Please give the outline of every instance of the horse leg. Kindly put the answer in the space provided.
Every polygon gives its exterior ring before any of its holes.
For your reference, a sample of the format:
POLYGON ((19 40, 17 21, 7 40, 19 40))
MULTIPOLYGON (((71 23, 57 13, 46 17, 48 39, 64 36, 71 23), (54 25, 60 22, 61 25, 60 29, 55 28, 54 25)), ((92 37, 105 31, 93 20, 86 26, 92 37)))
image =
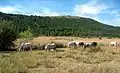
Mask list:
POLYGON ((17 52, 18 50, 20 53, 21 50, 20 49, 22 48, 18 48, 17 52))
POLYGON ((48 50, 50 51, 50 47, 48 50))
POLYGON ((87 46, 83 46, 83 50, 85 50, 87 46))
POLYGON ((57 51, 56 48, 53 48, 54 51, 57 51))
POLYGON ((30 45, 30 51, 32 51, 32 47, 30 45))
POLYGON ((44 50, 47 51, 47 49, 44 50))

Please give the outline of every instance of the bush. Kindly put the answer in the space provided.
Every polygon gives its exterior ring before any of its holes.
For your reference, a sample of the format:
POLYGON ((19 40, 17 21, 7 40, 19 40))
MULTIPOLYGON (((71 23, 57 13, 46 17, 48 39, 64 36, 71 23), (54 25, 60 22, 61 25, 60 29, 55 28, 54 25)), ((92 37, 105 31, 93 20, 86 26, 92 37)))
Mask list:
POLYGON ((12 22, 4 21, 0 21, 0 50, 4 50, 11 49, 14 45, 13 40, 14 42, 17 38, 17 35, 15 31, 15 26, 13 26, 12 22))
POLYGON ((67 46, 61 43, 56 43, 56 47, 59 48, 66 48, 67 46))
POLYGON ((112 37, 107 37, 107 39, 112 39, 112 37))
POLYGON ((99 37, 100 40, 102 40, 102 37, 99 37))
POLYGON ((21 38, 32 39, 33 35, 33 33, 32 33, 30 28, 28 28, 28 29, 20 33, 19 34, 20 39, 21 38))
POLYGON ((32 45, 32 49, 35 50, 45 50, 45 44, 40 44, 42 45, 39 44, 37 45, 32 45))
POLYGON ((47 45, 43 44, 41 45, 40 45, 39 49, 41 50, 45 50, 45 46, 47 45))
POLYGON ((105 46, 105 44, 101 43, 100 42, 99 46, 105 46))
POLYGON ((92 52, 90 53, 95 52, 102 52, 102 49, 98 46, 96 47, 94 47, 90 48, 88 52, 92 52))
POLYGON ((66 48, 67 46, 61 43, 57 43, 52 41, 52 42, 49 43, 55 43, 57 48, 66 48))

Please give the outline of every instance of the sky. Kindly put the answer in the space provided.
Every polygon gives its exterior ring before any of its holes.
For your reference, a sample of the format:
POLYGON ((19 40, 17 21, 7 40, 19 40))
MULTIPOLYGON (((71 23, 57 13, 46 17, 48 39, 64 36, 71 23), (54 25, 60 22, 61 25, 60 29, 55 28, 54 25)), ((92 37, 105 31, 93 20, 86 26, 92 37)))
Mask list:
POLYGON ((6 13, 21 14, 28 15, 45 16, 61 16, 65 15, 78 16, 82 17, 91 18, 96 20, 105 24, 116 26, 120 26, 120 0, 0 0, 0 12, 6 13))

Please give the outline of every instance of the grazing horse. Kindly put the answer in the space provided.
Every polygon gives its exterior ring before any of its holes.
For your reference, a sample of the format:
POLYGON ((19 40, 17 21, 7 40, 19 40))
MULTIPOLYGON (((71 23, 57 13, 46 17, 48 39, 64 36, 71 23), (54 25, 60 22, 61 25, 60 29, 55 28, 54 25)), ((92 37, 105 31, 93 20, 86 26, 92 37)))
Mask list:
POLYGON ((96 47, 98 45, 97 42, 87 42, 85 43, 84 44, 84 49, 88 47, 96 47))
POLYGON ((76 48, 77 46, 76 42, 72 41, 74 42, 69 42, 68 45, 69 48, 76 48))
POLYGON ((56 51, 56 44, 54 43, 50 43, 52 44, 47 44, 45 47, 45 51, 49 50, 50 51, 52 49, 56 51))
POLYGON ((113 42, 110 42, 109 46, 117 46, 117 42, 115 41, 111 41, 113 42))
POLYGON ((28 43, 23 42, 25 43, 21 43, 18 49, 19 51, 23 51, 21 50, 26 51, 30 51, 28 50, 32 51, 32 47, 31 43, 27 42, 28 43))
POLYGON ((77 46, 79 47, 83 47, 84 46, 84 42, 76 42, 77 46))

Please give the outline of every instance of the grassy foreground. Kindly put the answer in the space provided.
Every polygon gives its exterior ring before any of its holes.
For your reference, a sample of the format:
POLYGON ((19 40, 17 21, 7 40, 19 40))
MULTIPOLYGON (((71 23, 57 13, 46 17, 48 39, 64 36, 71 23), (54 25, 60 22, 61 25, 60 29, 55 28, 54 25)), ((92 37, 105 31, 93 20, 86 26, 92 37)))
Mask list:
POLYGON ((18 52, 4 53, 0 53, 0 73, 120 73, 120 49, 118 48, 104 48, 103 46, 102 51, 103 52, 89 52, 90 49, 86 49, 84 52, 82 48, 77 49, 61 48, 59 48, 57 52, 53 51, 49 52, 46 52, 42 50, 40 50, 29 52, 30 51, 22 52, 18 52))

